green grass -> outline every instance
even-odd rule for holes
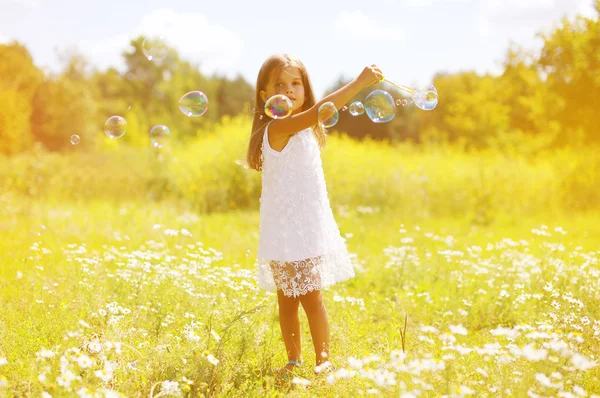
[[[474,226],[470,217],[443,218],[403,217],[395,213],[369,212],[369,208],[334,207],[336,220],[356,263],[357,277],[324,290],[331,327],[332,361],[339,369],[357,372],[348,379],[338,372],[333,383],[311,376],[315,357],[305,314],[301,312],[304,366],[298,373],[309,385],[279,386],[269,372],[287,361],[279,327],[275,294],[256,289],[253,275],[259,228],[259,214],[250,210],[198,215],[187,208],[167,202],[133,201],[38,202],[29,200],[4,203],[0,227],[0,357],[8,363],[0,366],[0,396],[39,396],[45,390],[54,397],[71,396],[82,388],[93,392],[103,388],[131,396],[163,396],[168,392],[163,382],[176,381],[185,396],[352,396],[377,391],[383,396],[398,396],[407,391],[422,396],[464,396],[472,390],[474,396],[526,396],[528,392],[548,397],[582,388],[589,394],[600,394],[599,366],[583,370],[583,357],[595,362],[600,354],[600,265],[600,229],[598,213],[556,219],[549,216],[498,219],[486,226]],[[390,355],[400,356],[405,315],[407,319],[404,360],[390,361]],[[104,383],[95,371],[114,365],[114,372]],[[490,333],[500,327],[511,328],[514,339]],[[54,351],[53,358],[40,358],[41,349]],[[544,386],[543,374],[549,378],[554,387]],[[60,377],[77,377],[66,386]],[[104,344],[98,353],[92,341]],[[90,366],[76,364],[90,357]],[[179,231],[178,237],[169,235],[165,230]],[[213,366],[207,354],[220,361]],[[107,343],[121,343],[119,351]],[[392,378],[397,384],[384,387]]]

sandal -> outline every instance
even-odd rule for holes
[[[336,371],[336,368],[328,361],[326,361],[321,364],[315,367],[314,374],[316,376],[322,375],[334,372]]]
[[[293,376],[293,370],[291,369],[286,369],[285,367],[278,369],[277,368],[276,374],[280,377],[284,379],[288,379]],[[301,362],[294,360],[289,360],[286,366],[289,365],[294,365],[300,368],[303,362]]]

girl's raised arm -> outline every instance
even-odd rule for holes
[[[318,122],[318,109],[324,103],[330,101],[335,105],[336,109],[340,109],[345,104],[355,95],[363,89],[371,85],[380,81],[383,77],[381,70],[374,64],[365,68],[358,77],[341,88],[325,97],[309,109],[284,119],[277,119],[270,123],[269,130],[269,134],[280,135],[286,135],[290,136],[309,127],[315,126]]]

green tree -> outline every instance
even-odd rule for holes
[[[33,64],[33,60],[26,48],[17,42],[9,44],[0,44],[0,153],[13,154],[24,150],[31,146],[33,139],[30,124],[30,119],[32,112],[31,101],[38,86],[43,78],[43,73]]]
[[[564,17],[557,28],[548,34],[539,34],[544,42],[538,63],[545,76],[545,83],[551,92],[562,99],[563,106],[557,110],[556,116],[562,127],[562,142],[569,142],[572,135],[580,135],[585,141],[600,143],[600,137],[597,133],[597,127],[600,122],[600,59],[600,24],[597,18],[587,18],[579,16],[572,21]],[[596,1],[595,6],[596,10],[600,15],[600,2]]]
[[[31,113],[31,107],[25,96],[15,89],[0,89],[0,152],[6,154],[14,154],[22,151],[30,147],[33,141],[31,133],[29,118]]]
[[[10,44],[0,44],[0,89],[14,89],[22,95],[29,101],[33,96],[38,85],[43,79],[43,73],[34,65],[33,60],[27,49],[16,41]]]
[[[70,139],[71,135],[76,134],[80,136],[82,146],[88,145],[95,140],[97,130],[91,121],[95,120],[96,109],[92,94],[85,83],[72,80],[61,75],[57,80],[49,80],[39,85],[34,96],[32,104],[33,111],[31,119],[32,123],[32,132],[36,140],[41,142],[47,149],[55,151],[63,150],[71,146]]]
[[[217,84],[216,97],[219,109],[219,116],[233,116],[238,114],[246,107],[253,104],[255,92],[253,86],[248,83],[243,77],[238,75],[233,81],[223,77],[216,77],[215,79]]]

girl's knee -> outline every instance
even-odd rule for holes
[[[280,309],[293,310],[297,310],[299,306],[300,302],[299,298],[297,297],[291,297],[285,296],[285,295],[282,290],[277,290],[279,307]]]
[[[301,303],[305,311],[310,312],[320,311],[324,306],[322,295],[320,290],[317,290],[306,293],[305,295],[300,296]]]

